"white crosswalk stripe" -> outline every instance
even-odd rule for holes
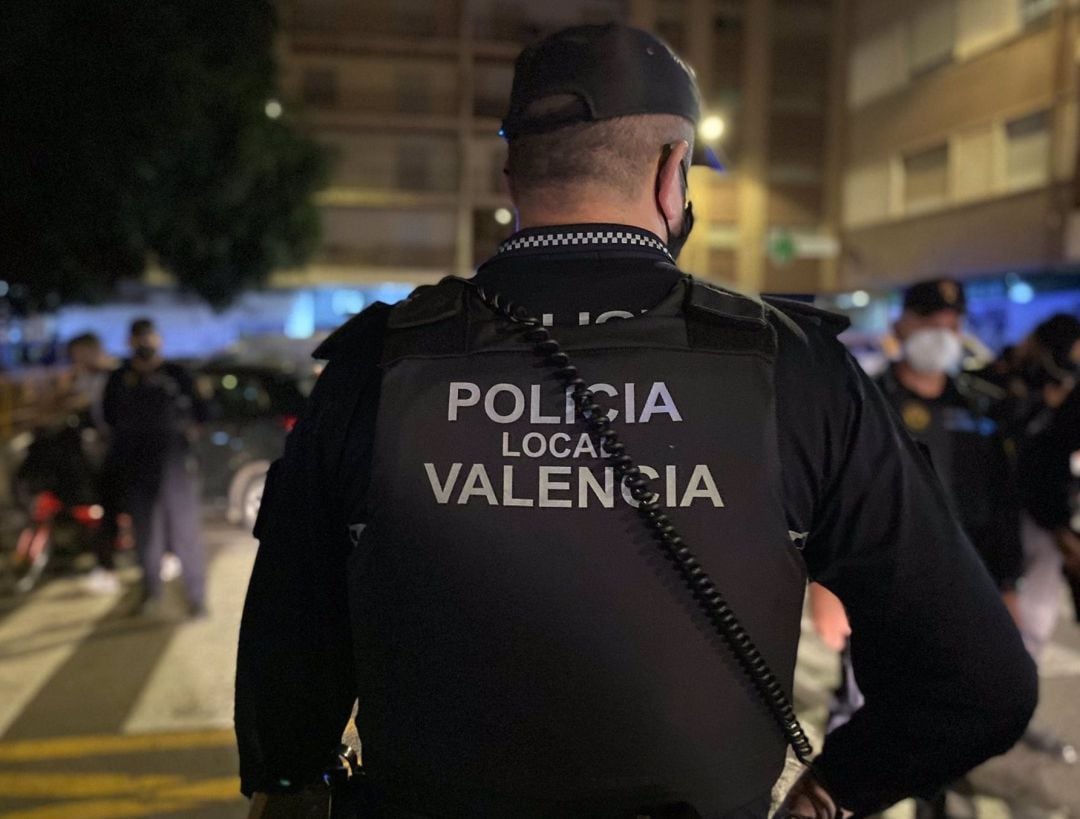
[[[115,605],[118,596],[91,596],[84,594],[77,579],[67,578],[50,583],[35,593],[33,599],[0,621],[0,738],[58,670],[93,631],[96,623]]]
[[[178,731],[203,728],[231,728],[233,723],[233,697],[237,642],[244,596],[255,552],[255,542],[244,539],[225,546],[217,555],[208,579],[207,602],[211,614],[208,618],[183,624],[176,631],[123,727],[125,734],[157,731]]]

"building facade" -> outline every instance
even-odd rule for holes
[[[845,111],[839,119],[833,149],[838,158],[842,252],[836,284],[843,289],[872,288],[940,274],[964,277],[1064,269],[1079,255],[1075,239],[1077,125],[1077,7],[1071,0],[927,0],[899,3],[889,0],[840,0],[837,51],[844,55]]]
[[[696,68],[708,111],[726,125],[719,142],[731,165],[722,175],[694,168],[690,185],[699,222],[681,260],[686,268],[707,278],[755,290],[807,293],[835,278],[834,248],[837,219],[829,216],[838,196],[828,183],[827,134],[843,108],[829,56],[833,25],[830,0],[420,0],[287,0],[282,4],[283,32],[280,47],[284,109],[331,150],[335,158],[333,183],[320,197],[325,237],[318,257],[307,269],[278,276],[279,283],[301,285],[432,281],[448,273],[469,275],[511,230],[502,171],[506,148],[497,134],[511,85],[513,59],[524,45],[564,25],[621,21],[653,30],[666,39]]]

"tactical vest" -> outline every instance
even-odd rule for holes
[[[617,484],[551,373],[463,281],[451,280],[421,290],[389,315],[366,528],[361,533],[349,568],[364,765],[377,782],[436,816],[579,816],[667,801],[689,801],[705,817],[726,815],[767,794],[782,769],[786,746],[779,729],[642,526],[626,488]],[[777,340],[765,304],[686,280],[642,317],[590,326],[552,328],[552,332],[606,408],[628,451],[654,483],[675,525],[729,601],[790,696],[805,579],[803,562],[790,542],[782,503],[772,375]]]

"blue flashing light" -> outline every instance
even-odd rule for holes
[[[309,338],[315,333],[315,298],[311,292],[302,292],[297,295],[289,314],[285,321],[284,334],[290,339],[304,339]]]
[[[1034,288],[1029,284],[1021,280],[1017,280],[1009,285],[1008,290],[1008,297],[1011,302],[1018,304],[1027,304],[1033,301],[1035,294]]]
[[[331,297],[331,309],[335,315],[340,316],[353,315],[362,311],[366,304],[366,299],[362,292],[355,290],[343,290],[334,291]]]

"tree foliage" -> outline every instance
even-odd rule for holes
[[[7,0],[0,4],[0,278],[23,285],[36,300],[99,298],[120,279],[139,275],[153,261],[175,276],[180,285],[221,306],[241,290],[264,280],[273,269],[304,263],[318,241],[319,223],[311,195],[327,180],[326,159],[314,143],[293,129],[287,116],[274,120],[266,115],[266,102],[276,97],[275,8],[269,0]]]

